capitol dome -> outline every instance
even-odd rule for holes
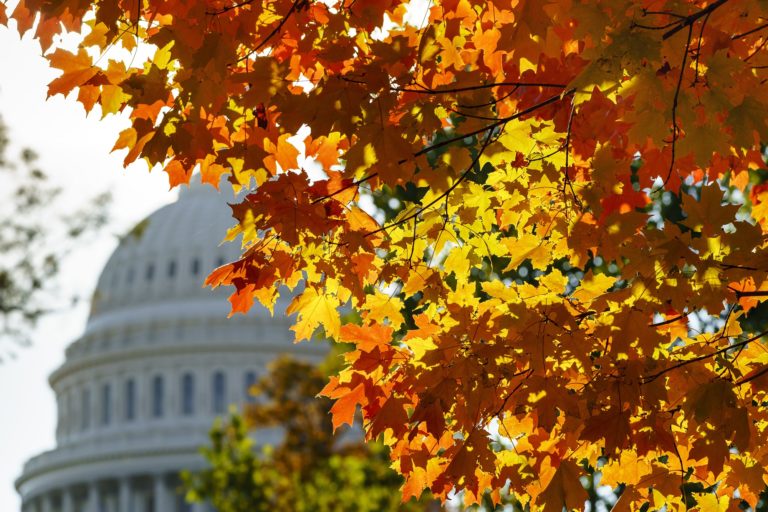
[[[198,448],[208,442],[207,433],[216,417],[226,413],[229,406],[251,399],[246,391],[265,372],[268,363],[285,352],[310,361],[320,361],[327,349],[319,344],[294,345],[288,319],[281,315],[288,303],[283,297],[272,315],[256,306],[248,316],[237,315],[229,319],[228,289],[211,290],[202,286],[203,279],[213,268],[238,257],[238,244],[218,244],[233,221],[228,207],[213,187],[196,185],[182,191],[177,201],[156,211],[123,237],[101,273],[92,301],[91,312],[82,336],[67,348],[65,361],[49,378],[57,403],[56,447],[29,460],[15,484],[22,498],[22,512],[180,512],[205,510],[206,505],[187,505],[178,491],[180,470],[204,467]],[[269,443],[279,440],[277,431],[265,431],[258,440]]]

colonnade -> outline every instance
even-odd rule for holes
[[[51,490],[26,501],[22,507],[22,512],[208,512],[210,509],[206,503],[187,504],[177,490],[178,478],[174,476],[175,485],[171,487],[167,474],[157,474],[96,481]]]

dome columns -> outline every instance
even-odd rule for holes
[[[157,512],[169,510],[175,510],[175,507],[172,501],[173,496],[169,491],[166,485],[165,476],[164,474],[158,474],[153,477],[154,482],[153,505],[153,512]]]
[[[74,505],[72,493],[70,489],[64,488],[61,493],[62,497],[62,512],[74,512]]]
[[[207,506],[203,504],[182,505],[182,498],[176,491],[179,481],[175,473],[162,472],[92,481],[85,484],[74,484],[64,487],[52,489],[25,501],[21,512],[199,512],[206,512]]]
[[[119,510],[122,512],[127,512],[131,510],[132,500],[133,499],[132,492],[132,488],[131,481],[129,477],[124,477],[119,480]]]
[[[98,504],[100,496],[99,495],[99,490],[97,482],[93,481],[88,484],[87,491],[85,507],[85,512],[98,512]]]

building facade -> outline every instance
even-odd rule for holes
[[[326,349],[320,344],[293,345],[288,319],[281,315],[288,303],[283,297],[275,308],[275,316],[256,306],[248,316],[238,315],[228,320],[227,290],[212,291],[202,287],[203,278],[215,267],[238,256],[238,244],[218,244],[233,221],[224,200],[210,187],[198,185],[182,192],[178,201],[155,212],[122,239],[103,270],[94,293],[91,312],[83,334],[67,348],[65,361],[49,378],[57,403],[56,447],[27,461],[15,485],[22,498],[22,512],[203,512],[206,505],[187,506],[179,489],[179,471],[204,467],[198,448],[208,442],[207,433],[216,417],[225,414],[229,406],[252,399],[246,390],[265,373],[268,363],[284,352],[312,362],[322,358]],[[277,431],[259,431],[258,442],[273,443],[280,439]]]

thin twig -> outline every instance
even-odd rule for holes
[[[572,125],[575,109],[575,101],[572,99],[567,128],[565,144],[565,158],[564,181],[564,187],[563,191],[564,193],[566,184],[570,189],[574,200],[574,204],[580,209],[582,208],[582,204],[576,194],[571,180],[569,174],[569,164],[570,142],[572,130]]]
[[[353,182],[333,192],[312,200],[310,204],[315,204],[317,203],[333,197],[341,193],[350,188],[358,186],[363,183],[379,175],[377,173],[373,173],[366,176],[357,181],[353,181]]]
[[[656,323],[649,324],[649,327],[658,327],[674,323],[682,319],[686,318],[686,315],[678,315],[678,316]]]
[[[699,76],[699,68],[701,49],[703,38],[703,34],[711,13],[710,11],[705,17],[701,25],[699,34],[698,39],[697,48],[695,56],[695,72],[694,83],[698,82]]]
[[[417,157],[466,138],[486,132],[506,123],[532,113],[545,106],[556,102],[567,96],[572,95],[576,89],[571,89],[561,94],[555,95],[545,100],[523,110],[509,116],[501,118],[497,121],[486,126],[428,146],[417,152],[412,156]],[[403,160],[397,163],[403,163],[407,160]]]
[[[768,291],[764,290],[741,291],[729,286],[729,289],[733,291],[736,295],[737,299],[745,297],[764,297],[768,296]]]
[[[679,130],[677,124],[677,111],[679,96],[683,79],[692,37],[692,25],[689,24],[688,36],[681,65],[680,73],[677,84],[673,100],[672,111],[672,127],[673,135],[671,145],[671,156],[670,165],[666,179],[664,181],[665,186],[670,179],[674,168],[675,161],[676,143],[678,138]]]
[[[307,1],[305,0],[294,0],[289,10],[274,29],[254,48],[236,61],[240,62],[246,59],[250,58],[250,56],[257,52],[269,42],[282,28],[289,18],[297,9],[299,5]]]
[[[463,182],[479,161],[482,155],[493,138],[489,135],[486,139],[479,151],[467,168],[452,185],[437,197],[416,211],[416,212],[396,221],[369,232],[363,236],[366,237],[373,235],[409,221],[430,208],[438,202],[449,196],[451,192]]]
[[[732,41],[733,40],[742,38],[767,28],[768,28],[768,23],[766,23],[743,33],[731,36]]]
[[[768,334],[768,331],[764,331],[748,339],[740,342],[734,343],[713,352],[682,361],[681,361],[654,374],[642,377],[640,381],[643,384],[647,384],[667,373],[674,370],[688,365],[697,362],[713,357],[733,349],[738,348],[754,341]]]
[[[735,386],[740,386],[747,383],[752,381],[762,376],[768,372],[768,364],[760,370],[753,374],[739,380],[735,384]]]
[[[216,16],[249,4],[253,3],[254,0],[245,0],[242,2],[238,3],[213,11],[205,11],[206,15]]]

